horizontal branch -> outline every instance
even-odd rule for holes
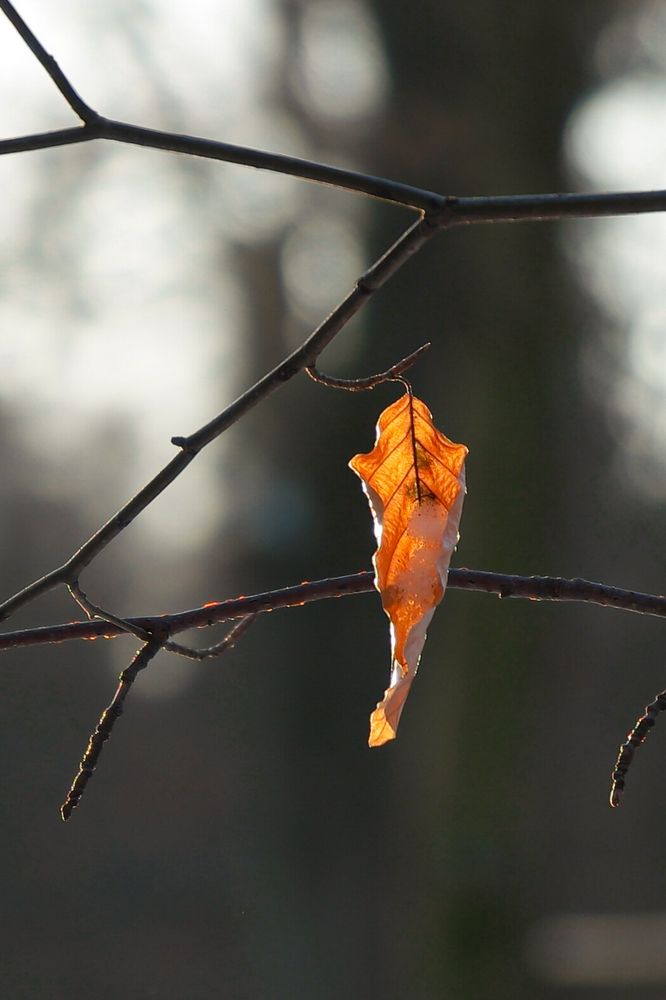
[[[541,194],[479,197],[453,197],[389,179],[288,155],[187,135],[153,129],[103,117],[90,107],[78,93],[53,56],[48,53],[9,0],[0,0],[0,10],[4,13],[82,123],[81,127],[0,140],[0,154],[31,150],[103,138],[118,142],[213,159],[280,173],[363,194],[420,211],[429,217],[430,224],[439,227],[469,224],[547,220],[666,211],[666,191],[586,194]]]
[[[82,126],[0,140],[0,155],[48,148],[102,139],[233,163],[279,173],[361,194],[425,213],[434,228],[449,228],[454,226],[535,221],[544,221],[666,212],[666,190],[624,192],[548,193],[462,197],[446,195],[404,183],[302,158],[227,143],[199,137],[156,130],[95,116]]]
[[[423,212],[437,229],[460,225],[502,223],[528,221],[549,221],[568,218],[601,217],[666,211],[666,190],[653,191],[606,193],[573,193],[467,197],[447,195],[404,183],[314,161],[187,135],[166,132],[99,117],[91,126],[90,138],[98,137],[120,142],[218,160],[275,172],[361,194]]]
[[[512,575],[461,568],[449,570],[448,588],[493,594],[501,598],[517,598],[539,601],[588,603],[658,617],[666,617],[666,596],[653,595],[592,582],[582,579]],[[314,601],[370,592],[374,590],[373,572],[365,572],[310,582],[261,594],[212,603],[188,611],[167,615],[127,618],[128,623],[152,633],[157,628],[173,635],[191,628],[209,627],[222,622],[252,614],[301,605]],[[0,650],[79,639],[114,638],[124,633],[122,628],[105,621],[84,621],[27,629],[0,634]]]
[[[447,226],[532,221],[550,221],[580,218],[605,217],[662,212],[666,210],[666,190],[632,192],[541,194],[447,198]]]
[[[98,137],[94,131],[87,126],[74,126],[74,127],[10,138],[0,140],[0,155],[29,151],[33,151],[86,142]]]

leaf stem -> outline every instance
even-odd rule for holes
[[[389,381],[404,381],[398,377],[409,369],[430,347],[431,343],[427,342],[403,359],[384,372],[362,378],[353,379],[339,378],[327,375],[321,372],[313,365],[306,367],[305,371],[308,376],[316,382],[331,387],[353,392],[371,390]]]

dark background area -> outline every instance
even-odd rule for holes
[[[607,927],[589,962],[591,923],[566,923],[571,917],[658,917],[664,909],[666,804],[659,730],[636,762],[623,808],[611,813],[606,796],[618,744],[639,709],[664,683],[660,621],[587,606],[537,604],[450,591],[436,614],[396,743],[368,751],[367,718],[387,683],[388,629],[376,594],[265,614],[225,660],[176,667],[192,678],[176,698],[132,697],[81,806],[65,827],[57,811],[100,709],[110,700],[121,647],[131,659],[135,640],[71,644],[2,654],[0,972],[6,996],[262,1000],[266,998],[544,998],[659,996],[665,982],[660,933],[633,973],[630,956],[652,939],[630,923]],[[468,494],[454,565],[516,573],[579,576],[651,592],[664,590],[663,513],[610,484],[614,429],[585,388],[579,361],[602,325],[561,254],[571,223],[459,228],[436,238],[371,302],[363,318],[340,336],[360,344],[351,362],[333,352],[321,358],[322,369],[353,376],[381,370],[429,339],[434,347],[413,373],[414,387],[449,438],[469,445]],[[371,3],[390,73],[390,93],[382,114],[356,128],[317,118],[299,102],[294,66],[306,2],[276,5],[284,26],[284,57],[275,70],[275,101],[298,122],[313,155],[446,193],[478,195],[570,190],[561,150],[563,128],[575,103],[595,82],[590,56],[596,36],[615,11],[609,3]],[[357,395],[332,392],[303,378],[291,382],[230,431],[224,455],[215,444],[196,460],[212,467],[232,501],[191,566],[181,551],[170,562],[132,528],[85,576],[89,595],[124,615],[173,609],[369,568],[373,545],[369,511],[347,460],[371,447],[377,414],[395,398],[395,387]],[[6,402],[0,415],[2,592],[8,594],[64,560],[127,497],[107,476],[93,512],[80,502],[79,485],[98,473],[87,446],[69,459],[70,496],[43,489],[39,461],[23,444],[19,417]],[[308,331],[287,301],[279,269],[284,234],[237,246],[236,266],[248,315],[239,392]],[[408,214],[358,197],[368,262],[399,234]],[[72,606],[58,593],[21,612],[15,625],[72,619]],[[101,429],[98,447],[110,469],[132,449],[132,433]],[[624,982],[604,979],[604,961],[627,952]],[[183,167],[202,186],[208,173],[240,169],[208,164]],[[327,210],[351,211],[349,194],[325,192]],[[161,447],[173,432],[166,399]],[[147,461],[138,482],[152,477],[160,461]],[[50,164],[76,154],[65,148],[48,154]]]

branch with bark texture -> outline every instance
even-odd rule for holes
[[[374,573],[368,571],[334,578],[312,581],[255,595],[210,603],[198,608],[168,615],[131,617],[122,624],[104,620],[80,621],[0,633],[0,651],[15,648],[84,639],[113,638],[131,631],[142,637],[138,630],[152,633],[159,628],[170,636],[189,629],[209,627],[230,620],[284,608],[301,606],[314,601],[374,592]],[[502,598],[519,598],[537,601],[585,603],[659,617],[666,617],[666,596],[653,595],[584,580],[542,576],[523,576],[453,567],[449,572],[448,588],[486,593]]]

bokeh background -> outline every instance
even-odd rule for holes
[[[666,752],[660,728],[637,758],[622,809],[611,813],[606,795],[617,746],[643,704],[666,684],[661,621],[592,607],[511,601],[451,591],[434,620],[397,743],[369,752],[366,719],[386,684],[389,635],[376,594],[265,614],[227,658],[200,666],[162,654],[140,679],[83,802],[66,827],[57,813],[88,736],[136,645],[132,638],[13,651],[2,656],[0,977],[6,997],[191,1000],[516,998],[659,997],[666,990]],[[173,455],[170,436],[193,431],[297,345],[349,289],[354,279],[408,222],[408,212],[357,196],[250,169],[100,142],[0,159],[0,247],[0,581],[4,597],[60,563]],[[666,174],[666,9],[661,2],[405,2],[369,0],[109,0],[20,0],[19,9],[89,103],[105,115],[342,164],[448,193],[471,195],[663,187]],[[323,370],[353,376],[383,369],[428,339],[434,345],[412,380],[447,435],[470,445],[467,501],[455,565],[509,572],[579,576],[652,592],[664,591],[666,391],[665,220],[655,217],[471,228],[443,233],[406,266],[320,359]],[[90,598],[122,615],[163,612],[369,567],[373,542],[367,506],[347,460],[372,445],[376,415],[396,396],[391,386],[352,397],[301,378],[279,391],[214,444],[83,576]],[[0,19],[0,136],[72,125],[72,114],[8,24]],[[59,592],[22,611],[6,628],[79,617]]]

